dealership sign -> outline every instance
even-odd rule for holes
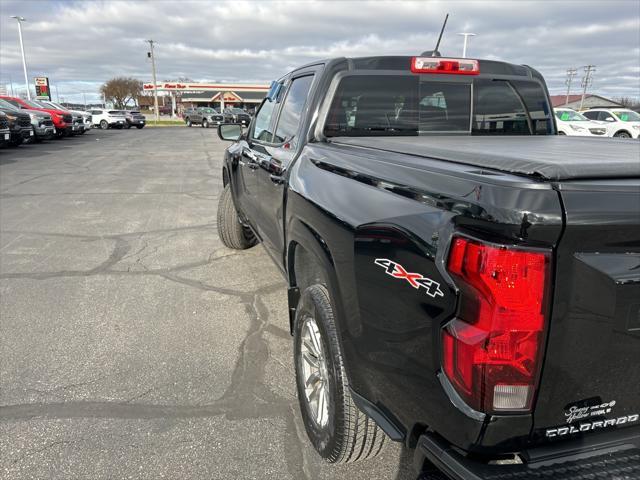
[[[49,81],[48,77],[35,77],[35,84],[36,98],[44,100],[51,100]]]
[[[243,85],[221,84],[195,83],[165,82],[167,83],[158,83],[156,88],[159,90],[172,91],[225,91],[229,90],[240,91],[268,91],[269,86],[261,85]],[[143,90],[154,90],[154,83],[143,83]]]

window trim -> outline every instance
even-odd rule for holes
[[[265,103],[269,101],[266,97],[260,105],[256,111],[255,115],[247,132],[247,139],[248,143],[253,144],[272,147],[278,145],[278,144],[272,142],[268,142],[256,138],[252,135],[255,133],[255,126],[257,119],[259,113]],[[274,113],[283,107],[277,105],[282,102],[275,102],[274,109]],[[270,125],[273,121],[273,112],[270,122]],[[275,131],[271,133],[275,138]]]
[[[314,71],[306,71],[295,76],[293,76],[287,81],[286,90],[281,102],[281,106],[278,113],[274,127],[274,133],[273,131],[274,139],[277,132],[277,128],[280,122],[280,118],[293,83],[296,80],[309,76],[313,77],[306,97],[305,103],[301,112],[301,119],[304,115],[304,113],[308,106],[308,102],[313,88],[317,78],[315,69]],[[295,134],[290,138],[278,143],[274,143],[271,145],[281,146],[289,142],[295,137],[299,136],[300,130],[302,124],[300,124]]]

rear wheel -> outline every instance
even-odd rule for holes
[[[220,239],[226,247],[240,250],[249,248],[255,245],[257,241],[254,234],[249,228],[242,225],[233,201],[229,185],[225,186],[219,199],[217,217],[217,228]]]
[[[137,125],[138,130],[139,129],[141,129],[145,126],[143,125]]]
[[[619,138],[632,138],[630,134],[628,132],[624,131],[620,131],[616,133],[615,132],[614,137]]]
[[[359,410],[352,399],[346,374],[340,344],[338,338],[334,311],[327,288],[321,284],[315,284],[305,289],[301,297],[296,314],[294,329],[294,349],[297,391],[302,417],[308,437],[319,455],[330,463],[348,463],[371,458],[379,454],[387,442],[386,435],[375,422]]]
[[[566,136],[566,133],[562,131],[560,131],[559,130],[558,135],[561,135]]]
[[[101,122],[100,120],[100,128],[104,130],[108,129],[109,128],[109,124],[106,120],[102,120]]]

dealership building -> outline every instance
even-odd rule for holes
[[[158,82],[155,87],[162,98],[162,105],[171,105],[179,111],[185,108],[194,107],[212,107],[221,110],[227,107],[238,107],[247,110],[254,110],[263,100],[269,89],[269,85],[255,84],[234,84],[217,82],[203,83],[179,82]],[[153,99],[154,83],[145,83],[142,88],[147,95],[142,103],[153,105]]]

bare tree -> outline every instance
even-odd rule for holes
[[[120,109],[126,108],[129,104],[131,102],[135,103],[142,92],[142,82],[131,77],[117,77],[109,80],[103,85],[101,86],[100,91],[104,96],[106,100],[112,102],[115,108]]]
[[[637,110],[640,106],[640,101],[631,97],[618,97],[620,98],[615,98],[614,101],[620,104],[626,108]]]

